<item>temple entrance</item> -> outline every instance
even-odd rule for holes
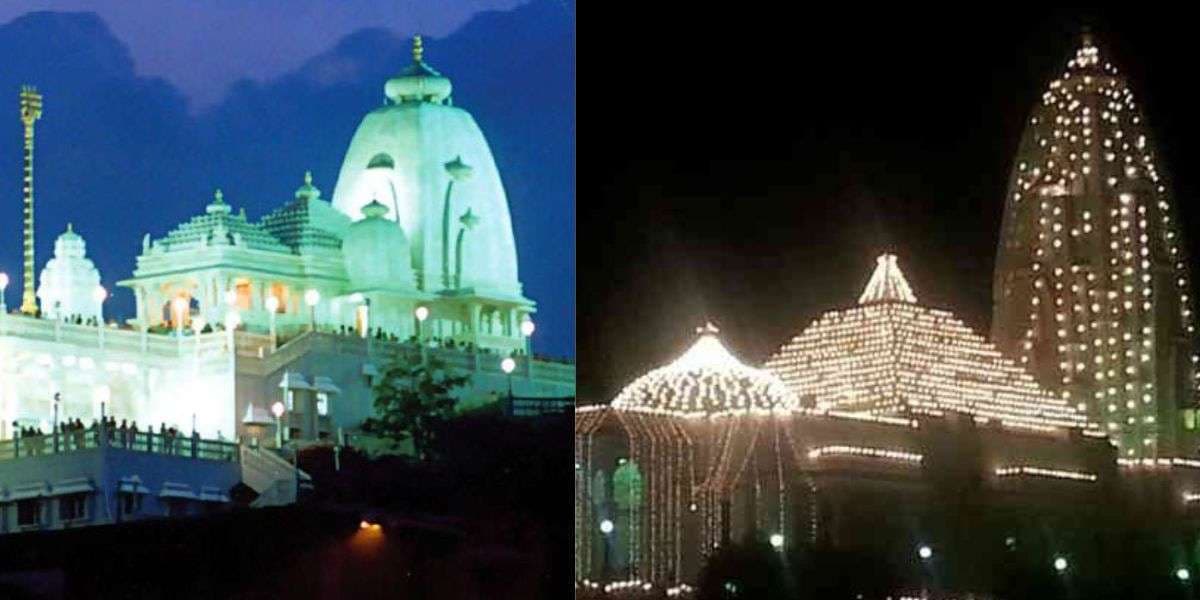
[[[182,294],[171,298],[164,302],[161,308],[161,315],[163,323],[174,329],[181,326],[185,329],[191,327],[192,315],[199,313],[199,303],[197,299],[187,294]],[[179,304],[175,303],[178,299],[183,301]]]

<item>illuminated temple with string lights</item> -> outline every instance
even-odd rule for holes
[[[146,426],[169,428],[243,449],[340,443],[349,435],[369,447],[370,439],[357,430],[374,413],[372,385],[397,358],[436,360],[471,377],[458,402],[465,409],[514,398],[563,400],[574,398],[575,365],[531,354],[536,304],[522,292],[508,199],[487,140],[469,112],[452,104],[452,82],[426,62],[421,38],[416,37],[410,64],[383,85],[384,104],[365,115],[350,141],[331,200],[325,200],[308,172],[291,200],[255,220],[217,189],[209,202],[197,202],[199,214],[157,236],[145,234],[132,276],[115,283],[134,292],[137,314],[121,324],[106,317],[103,305],[111,293],[86,251],[87,223],[37,223],[62,232],[39,275],[35,272],[34,127],[43,116],[42,96],[32,86],[21,89],[21,119],[24,126],[24,262],[19,309],[10,312],[4,295],[10,277],[0,272],[0,438],[14,444],[19,432],[57,432],[68,418],[89,422],[104,415]],[[292,475],[287,463],[270,451],[245,456],[243,463],[258,461],[242,480],[261,494]],[[34,475],[0,468],[0,504],[20,477]],[[68,448],[55,439],[39,446],[48,455]],[[19,450],[0,448],[0,464]],[[210,483],[228,492],[228,477]],[[53,103],[48,101],[46,118],[53,118]]]
[[[995,317],[990,339],[972,330],[951,312],[921,305],[892,254],[880,256],[856,306],[823,314],[756,368],[743,363],[724,348],[713,325],[698,328],[696,341],[679,358],[631,382],[612,401],[578,407],[575,422],[575,562],[579,590],[663,589],[671,597],[693,590],[706,559],[732,543],[755,538],[782,552],[820,547],[872,547],[904,557],[920,546],[920,559],[929,559],[928,538],[960,498],[971,498],[1011,535],[1002,539],[1011,549],[1081,510],[1174,519],[1179,532],[1195,530],[1200,498],[1200,455],[1197,451],[1194,329],[1189,294],[1190,278],[1171,197],[1155,162],[1145,125],[1125,81],[1086,36],[1066,72],[1054,81],[1034,110],[1018,152],[1006,204],[995,276]]]

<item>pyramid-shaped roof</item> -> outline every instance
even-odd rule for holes
[[[207,246],[238,245],[251,249],[291,254],[291,250],[260,225],[249,222],[243,212],[233,215],[231,206],[225,202],[222,193],[218,188],[214,195],[214,201],[207,206],[205,214],[196,216],[172,229],[165,237],[155,241],[155,246],[166,252],[195,249]]]
[[[351,220],[320,197],[320,190],[312,185],[311,172],[306,172],[304,183],[296,192],[294,200],[264,216],[261,222],[263,228],[298,253],[303,249],[316,248],[339,249],[341,245],[341,238]]]
[[[826,313],[772,356],[764,367],[778,375],[802,402],[813,401],[818,408],[876,414],[907,413],[940,414],[956,411],[1018,427],[1087,427],[1086,418],[1056,394],[1041,389],[1030,374],[949,312],[918,306],[893,256],[881,256],[875,271],[856,308]]]

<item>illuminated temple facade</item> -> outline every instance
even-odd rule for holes
[[[254,219],[220,191],[197,193],[195,216],[159,234],[145,234],[133,274],[117,283],[136,295],[137,315],[121,324],[101,319],[107,291],[86,253],[83,236],[93,224],[68,225],[41,274],[37,304],[0,316],[0,438],[10,439],[15,428],[52,429],[55,418],[91,420],[102,413],[137,422],[141,429],[163,425],[210,439],[330,443],[342,432],[351,436],[374,411],[371,386],[397,357],[436,359],[470,377],[470,387],[461,394],[460,407],[474,407],[514,395],[527,398],[574,398],[574,365],[529,355],[536,303],[523,294],[507,197],[487,141],[469,113],[451,102],[451,81],[427,64],[417,37],[411,64],[383,85],[385,103],[367,114],[351,140],[330,202],[309,175],[296,171],[296,193],[271,212]],[[281,420],[271,414],[275,402],[285,405]],[[32,243],[27,243],[27,264],[33,264]]]
[[[919,545],[935,543],[941,552],[966,551],[979,540],[954,540],[943,531],[947,517],[967,502],[1007,537],[994,543],[1029,544],[1085,512],[1122,517],[1147,513],[1195,518],[1200,507],[1200,460],[1179,456],[1136,460],[1121,458],[1109,437],[1072,404],[1039,386],[1030,373],[948,312],[921,306],[892,255],[882,255],[855,307],[825,313],[778,350],[760,370],[737,359],[721,344],[715,326],[701,327],[692,346],[675,360],[632,381],[610,402],[579,407],[575,419],[575,556],[580,588],[658,587],[670,596],[684,594],[697,584],[704,561],[723,546],[755,539],[782,552],[829,548],[871,548],[906,563]]]
[[[1051,82],[1030,114],[1013,166],[1007,194],[993,285],[994,307],[992,338],[1006,355],[1016,357],[1041,383],[1101,425],[1129,459],[1195,452],[1196,364],[1192,287],[1176,206],[1142,110],[1122,73],[1086,37],[1064,72]]]
[[[765,361],[761,370],[738,361],[721,345],[710,326],[681,358],[634,381],[610,402],[579,407],[575,420],[576,569],[579,591],[620,591],[627,587],[664,588],[668,596],[687,595],[706,559],[727,544],[759,541],[781,552],[865,548],[895,565],[909,565],[910,590],[894,590],[899,597],[928,597],[928,560],[931,556],[1063,547],[1064,535],[1088,521],[1093,532],[1115,527],[1141,532],[1154,527],[1184,554],[1200,540],[1200,470],[1196,434],[1196,364],[1190,278],[1175,205],[1141,114],[1123,75],[1086,39],[1032,112],[1013,167],[994,275],[994,318],[990,340],[970,329],[950,311],[922,306],[893,255],[881,255],[855,306],[821,314]]]

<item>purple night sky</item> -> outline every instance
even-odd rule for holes
[[[330,47],[347,34],[367,27],[383,27],[405,37],[417,33],[440,38],[457,29],[478,13],[490,10],[506,10],[524,4],[526,0],[448,0],[432,2],[381,0],[208,0],[201,2],[178,0],[32,0],[0,3],[0,23],[35,10],[96,12],[130,49],[138,76],[164,78],[185,93],[194,110],[210,107],[223,98],[229,84],[241,79],[267,80],[294,69]]]

